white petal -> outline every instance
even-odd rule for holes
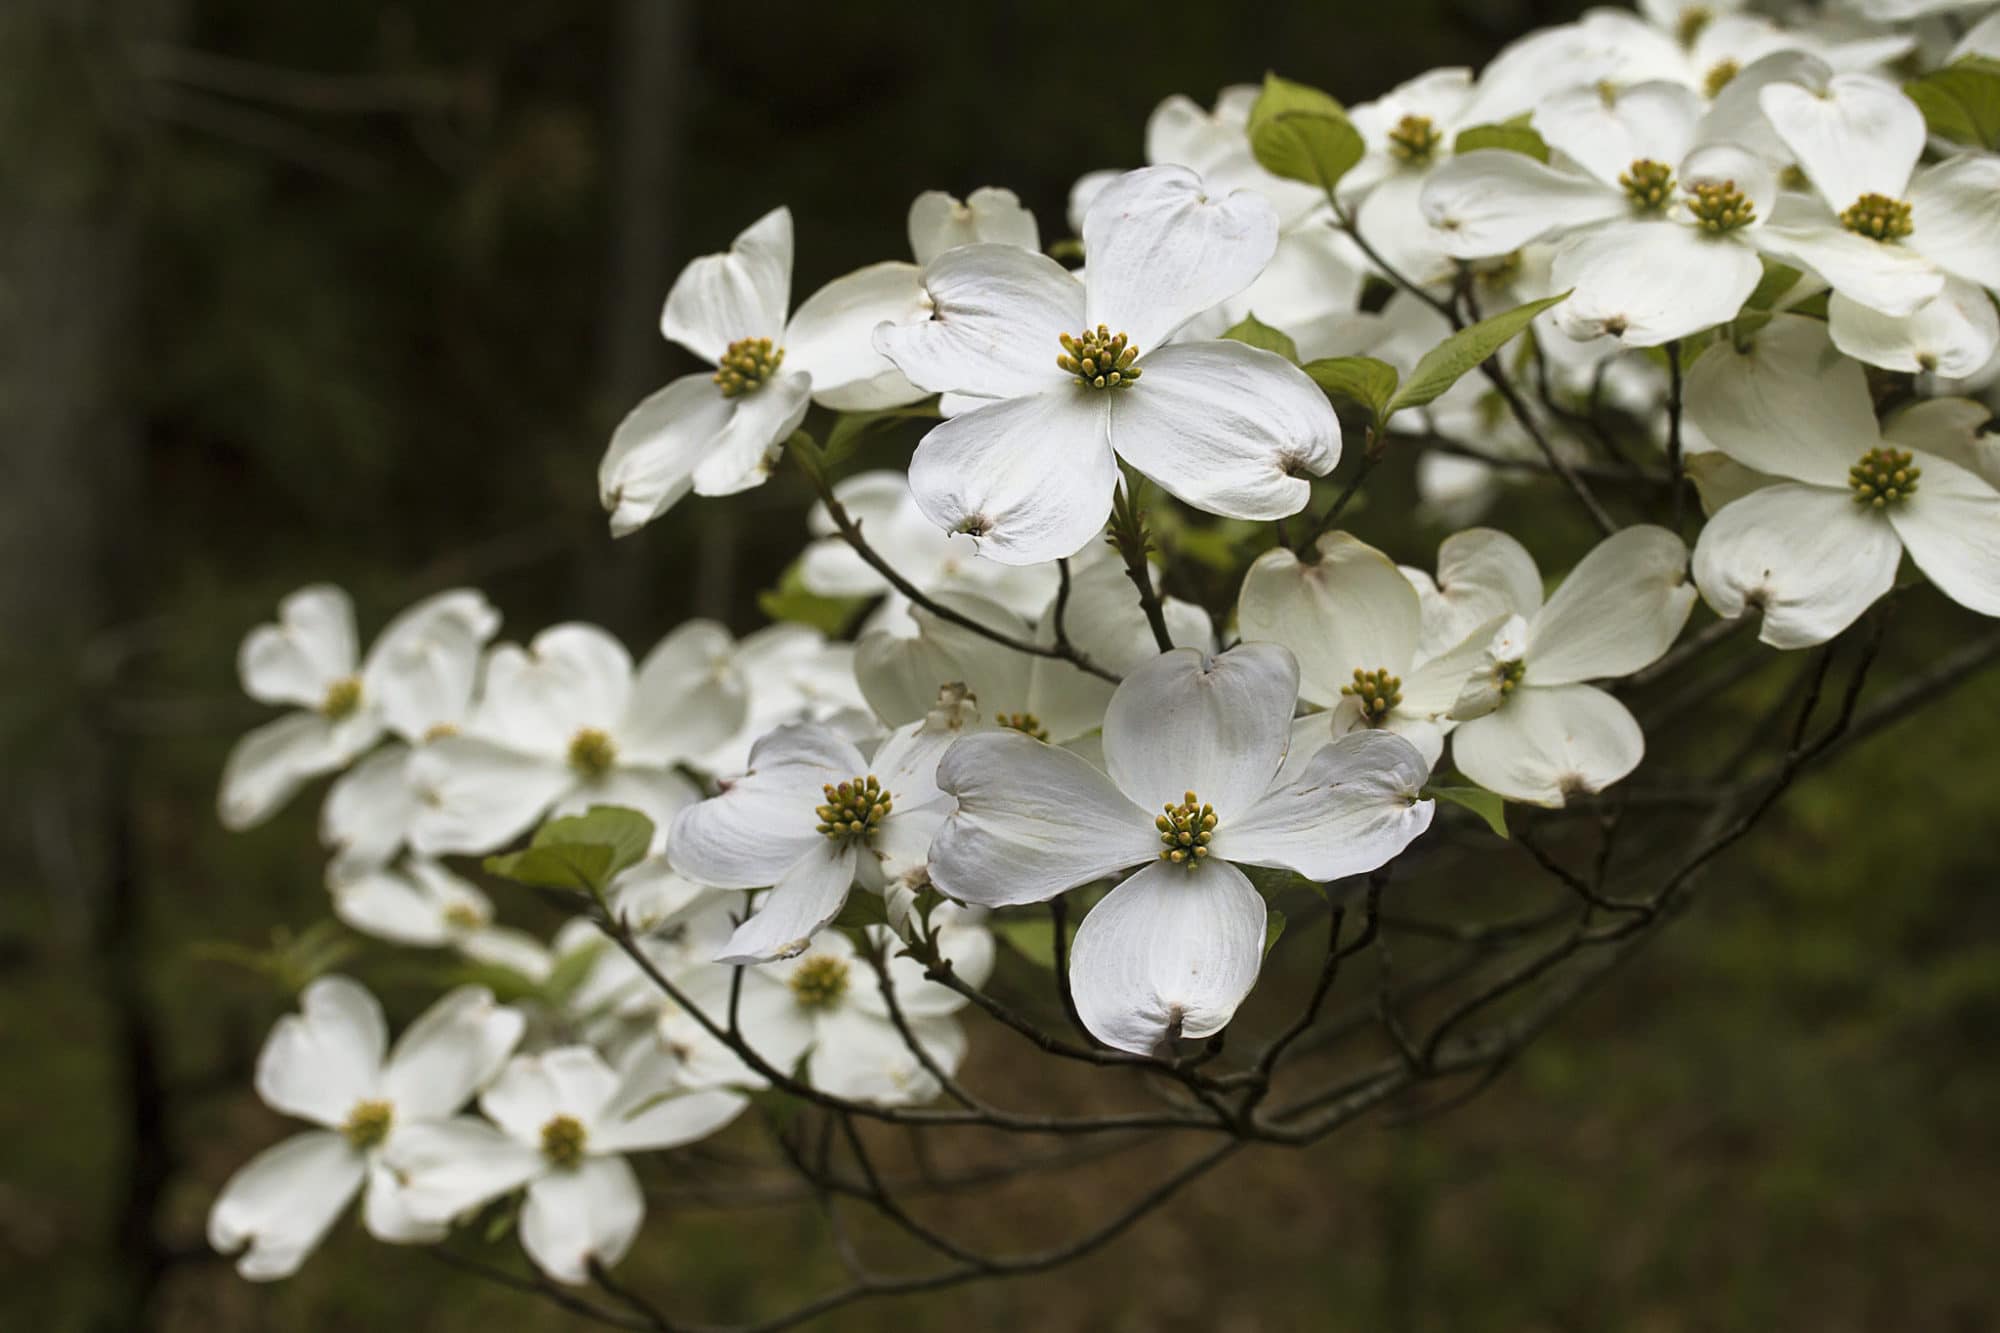
[[[482,702],[472,728],[476,733],[528,752],[563,757],[578,730],[592,728],[613,733],[624,714],[632,689],[633,665],[625,647],[601,628],[583,623],[568,623],[543,630],[526,649],[505,643],[490,654]]]
[[[306,780],[336,768],[352,757],[339,740],[339,728],[315,712],[295,712],[271,721],[242,737],[232,748],[226,760],[218,794],[218,813],[223,826],[232,830],[248,829],[271,817]]]
[[[1451,735],[1456,766],[1479,785],[1510,800],[1560,808],[1571,795],[1598,791],[1628,775],[1644,756],[1644,735],[1626,707],[1613,697],[1588,685],[1575,684],[1517,690],[1503,707],[1486,716],[1462,723]]]
[[[1323,391],[1284,358],[1233,340],[1173,344],[1142,358],[1144,378],[1131,388],[1104,392],[1110,400],[1109,437],[1115,452],[1171,493],[1197,509],[1236,518],[1267,519],[1295,514],[1308,503],[1312,489],[1306,474],[1324,476],[1338,463],[1341,450],[1339,423]]]
[[[1780,165],[1789,164],[1794,156],[1766,117],[1760,104],[1761,91],[1768,85],[1784,83],[1823,88],[1834,72],[1826,63],[1815,56],[1802,51],[1789,50],[1770,53],[1748,63],[1718,93],[1696,130],[1696,142],[1706,145],[1728,145],[1753,154],[1767,162]]]
[[[1355,214],[1355,225],[1361,236],[1386,264],[1419,287],[1434,287],[1451,281],[1455,272],[1445,233],[1434,227],[1424,214],[1422,202],[1429,173],[1407,170],[1393,172],[1365,196]],[[1351,303],[1345,308],[1351,312],[1357,303]]]
[[[1995,414],[1986,404],[1967,398],[1920,399],[1895,413],[1883,426],[1884,441],[1912,450],[1940,456],[1980,475],[1990,484],[2000,488],[2000,436],[1985,430]]]
[[[410,1210],[403,1183],[378,1155],[368,1161],[363,1202],[363,1220],[368,1233],[377,1240],[397,1244],[432,1244],[445,1240],[450,1229],[443,1224],[420,1220]]]
[[[1352,320],[1368,269],[1367,262],[1351,238],[1322,220],[1313,220],[1281,234],[1272,260],[1254,282],[1219,308],[1227,315],[1217,332],[1252,312],[1269,325],[1295,333],[1298,326],[1329,317]],[[1415,189],[1409,191],[1406,203],[1410,219],[1418,231],[1429,231],[1416,210]],[[1433,261],[1440,255],[1434,237],[1425,244]]]
[[[1126,332],[1142,353],[1160,343],[1190,319],[1246,288],[1272,258],[1278,239],[1277,215],[1262,195],[1245,190],[1211,194],[1200,176],[1185,167],[1162,165],[1130,172],[1107,185],[1094,199],[1084,221],[1087,299],[1086,326],[1105,324],[1115,332]]]
[[[1096,665],[1121,675],[1158,655],[1158,648],[1122,562],[1111,558],[1086,562],[1074,572],[1065,622],[1074,645]],[[1164,599],[1164,610],[1171,640],[1178,646],[1211,649],[1214,645],[1213,628],[1203,610],[1169,597]]]
[[[822,1017],[816,1025],[816,1042],[806,1069],[812,1086],[831,1095],[889,1105],[927,1102],[940,1095],[941,1089],[892,1024],[849,1005]],[[949,1017],[912,1018],[908,1025],[921,1048],[948,1074],[956,1070],[965,1053],[966,1039],[958,1021]]]
[[[1483,627],[1490,638],[1492,621],[1512,615],[1533,616],[1542,603],[1542,579],[1533,559],[1514,537],[1490,528],[1473,528],[1451,535],[1440,545],[1436,581],[1437,599],[1425,601],[1422,656],[1429,657],[1454,649]]]
[[[917,196],[908,213],[907,232],[913,255],[919,265],[924,265],[949,249],[981,242],[1008,245],[1031,251],[1040,250],[1039,232],[1034,216],[1010,189],[984,186],[972,192],[964,203],[941,191],[927,191]]]
[[[748,1099],[737,1093],[718,1090],[691,1090],[660,1097],[657,1089],[631,1088],[606,1107],[591,1139],[593,1151],[616,1152],[654,1151],[677,1147],[704,1139],[724,1128],[748,1106]]]
[[[1945,459],[1928,455],[1913,455],[1922,473],[1916,492],[1903,504],[1887,506],[1888,520],[1919,569],[1948,596],[1965,607],[1988,616],[2000,615],[2000,493],[1977,475]]]
[[[2000,319],[1988,294],[1979,287],[1956,278],[1948,279],[1940,295],[1908,316],[1885,315],[1835,292],[1829,300],[1829,329],[1835,346],[1857,360],[1886,369],[1908,373],[1933,373],[1950,378],[1970,377],[1980,371],[2000,347]]]
[[[1255,561],[1244,580],[1237,610],[1242,639],[1275,643],[1289,649],[1301,665],[1300,695],[1328,707],[1339,702],[1355,671],[1386,669],[1399,676],[1415,659],[1423,618],[1417,593],[1387,556],[1347,534],[1336,532],[1323,535],[1317,543],[1318,561],[1307,565],[1282,546],[1266,552]]]
[[[461,986],[447,993],[410,1025],[397,1042],[382,1073],[382,1089],[401,1117],[428,1119],[442,1118],[459,1111],[475,1092],[496,1075],[521,1038],[525,1021],[520,1011],[496,1004],[491,993],[482,987]]]
[[[1079,1013],[1091,1033],[1111,1047],[1139,1054],[1154,1054],[1171,1036],[1200,1038],[1225,1028],[1255,983],[1261,964],[1266,931],[1266,905],[1240,871],[1225,861],[1208,861],[1193,871],[1156,860],[1111,891],[1084,918],[1073,945],[1069,975]]]
[[[1296,778],[1268,792],[1240,818],[1220,820],[1210,855],[1230,861],[1289,869],[1322,883],[1372,870],[1396,856],[1430,826],[1435,802],[1419,798],[1431,765],[1406,739],[1383,730],[1366,729],[1350,732],[1318,750]]]
[[[1761,278],[1763,268],[1756,252],[1728,235],[1714,235],[1676,220],[1614,222],[1571,235],[1557,250],[1552,274],[1558,287],[1575,289],[1555,311],[1562,329],[1575,339],[1610,335],[1627,347],[1652,347],[1706,330],[1734,318]]]
[[[390,727],[409,740],[417,740],[437,724],[462,724],[470,707],[479,672],[481,652],[500,624],[499,614],[479,592],[459,588],[430,597],[400,614],[377,638],[363,667],[364,695],[377,707]]]
[[[320,583],[296,590],[281,602],[278,623],[259,626],[245,638],[238,655],[239,674],[246,693],[265,703],[291,703],[315,709],[323,702],[329,685],[355,673],[358,655],[352,603],[343,589]]]
[[[793,221],[787,207],[770,211],[737,236],[729,251],[696,258],[680,273],[667,297],[661,320],[661,333],[710,363],[718,363],[730,343],[747,338],[781,339],[789,300],[793,247]]]
[[[1836,290],[1861,303],[1893,315],[1907,315],[1935,297],[1943,287],[1943,273],[1916,250],[1894,242],[1879,241],[1844,229],[1829,217],[1796,222],[1782,209],[1773,223],[1746,233],[1762,253],[1816,274]]]
[[[1871,74],[1838,74],[1820,92],[1784,82],[1766,86],[1759,92],[1759,105],[1828,205],[1839,211],[1869,192],[1895,199],[1903,196],[1926,140],[1925,122],[1917,106],[1894,84]]]
[[[928,321],[879,325],[873,344],[914,384],[930,392],[959,392],[981,397],[1010,398],[1039,392],[1070,378],[1057,365],[1061,335],[1082,332],[1085,294],[1081,283],[1048,256],[1006,245],[983,244],[948,250],[926,265],[921,280],[931,308]]]
[[[1596,85],[1578,85],[1554,92],[1536,104],[1531,124],[1551,147],[1569,155],[1604,183],[1614,186],[1636,160],[1649,160],[1671,166],[1679,162],[1692,144],[1695,126],[1702,112],[1701,98],[1692,90],[1676,83],[1650,82],[1619,89],[1608,98]]]
[[[1724,619],[1735,619],[1747,609],[1762,608],[1761,640],[1777,648],[1790,649],[1822,643],[1848,626],[1892,585],[1901,552],[1897,536],[1883,516],[1856,504],[1850,491],[1786,483],[1760,489],[1720,509],[1702,531],[1693,556],[1693,574],[1706,602]]]
[[[1679,537],[1661,527],[1635,524],[1600,542],[1571,572],[1528,627],[1526,680],[1533,685],[1558,685],[1587,679],[1626,676],[1654,661],[1671,646],[1696,601],[1696,588],[1688,579],[1688,551]]]
[[[375,1097],[387,1039],[382,1009],[369,991],[343,976],[324,976],[307,985],[300,998],[300,1012],[279,1019],[261,1050],[254,1080],[259,1097],[273,1109],[332,1128],[343,1124],[357,1102]]]
[[[410,759],[410,780],[418,795],[418,811],[410,829],[410,846],[424,854],[482,854],[496,850],[526,831],[558,799],[575,784],[575,776],[561,760],[524,753],[468,736],[442,738],[420,748]]]
[[[1151,815],[1125,798],[1109,778],[1072,753],[1009,730],[964,736],[947,753],[938,771],[940,787],[957,798],[957,806],[932,842],[929,873],[939,890],[961,901],[993,907],[1039,901],[1155,856],[1159,847]]]
[[[241,1253],[236,1266],[239,1276],[256,1281],[280,1279],[295,1273],[360,1188],[365,1172],[364,1158],[337,1133],[315,1132],[294,1136],[260,1153],[231,1177],[212,1206],[207,1220],[208,1243],[224,1256]]]
[[[644,1194],[627,1161],[621,1156],[586,1157],[573,1168],[552,1170],[530,1183],[520,1217],[521,1243],[538,1268],[556,1280],[577,1286],[587,1282],[592,1261],[609,1268],[624,1258],[644,1221]]]
[[[593,1048],[580,1045],[555,1047],[535,1055],[518,1055],[508,1062],[498,1078],[482,1094],[478,1104],[485,1115],[517,1141],[539,1146],[543,1127],[557,1115],[568,1115],[589,1128],[618,1090],[619,1077]]]
[[[2000,156],[1965,153],[1923,170],[1912,180],[1909,193],[1913,230],[1907,244],[1950,273],[1987,289],[2000,289],[2000,246],[1994,242],[2000,231]]]
[[[724,397],[708,372],[680,377],[640,402],[617,426],[599,468],[600,501],[609,514],[612,536],[628,535],[662,515],[692,489],[694,471],[727,428],[735,412],[735,400]]]
[[[582,814],[595,806],[614,806],[639,811],[653,822],[655,830],[650,852],[663,851],[667,833],[680,811],[702,800],[702,791],[675,769],[660,767],[629,767],[621,765],[601,776],[572,784],[550,807],[551,816]]]
[[[1626,214],[1628,208],[1622,192],[1582,173],[1548,166],[1525,154],[1501,149],[1481,149],[1455,157],[1431,173],[1421,194],[1421,208],[1429,224],[1443,234],[1441,243],[1448,253],[1461,258],[1484,258],[1505,255],[1531,242]]]
[[[824,803],[823,786],[867,775],[867,766],[856,748],[824,727],[806,724],[778,728],[760,740],[751,752],[749,770],[717,796],[690,807],[677,816],[669,839],[674,867],[694,880],[725,888],[769,887],[807,852],[827,842],[816,830],[815,808]]]
[[[422,1122],[396,1128],[383,1150],[383,1162],[403,1180],[400,1203],[419,1223],[443,1223],[489,1200],[519,1188],[547,1168],[538,1146],[539,1123],[534,1141],[515,1138],[486,1121],[467,1116],[446,1121]]]
[[[656,645],[638,669],[624,716],[614,730],[621,760],[648,765],[668,764],[700,757],[736,733],[748,714],[748,684],[732,660],[735,643],[727,628],[710,620],[686,621]]]
[[[1298,693],[1298,667],[1293,654],[1276,644],[1250,643],[1213,657],[1194,649],[1178,649],[1154,658],[1127,675],[1113,696],[1104,723],[1104,750],[1108,773],[1119,789],[1151,819],[1164,806],[1177,805],[1190,789],[1225,821],[1244,813],[1264,794],[1283,761]]]
[[[1821,323],[1801,316],[1779,315],[1757,332],[1748,352],[1738,352],[1726,338],[1709,347],[1688,372],[1685,399],[1688,418],[1715,447],[1756,471],[1844,489],[1850,468],[1879,441],[1864,371],[1838,354]]]
[[[320,838],[335,854],[333,874],[342,879],[384,865],[402,845],[418,813],[417,795],[408,775],[413,756],[410,746],[392,742],[363,759],[331,785],[321,812]]]
[[[946,421],[925,435],[910,463],[910,483],[920,509],[941,529],[974,535],[981,555],[1008,565],[1033,564],[1073,555],[1096,538],[1109,513],[1118,470],[1109,435],[1110,399],[1125,391],[1095,391],[1061,383],[1049,391],[981,408]]]
[[[378,869],[335,884],[332,889],[335,916],[355,930],[396,943],[416,947],[438,947],[450,942],[451,933],[440,902],[422,890],[408,875],[399,870]]]
[[[750,964],[795,956],[807,949],[815,935],[841,912],[856,875],[858,850],[815,834],[815,844],[783,871],[752,913],[716,955],[716,962]]]
[[[807,299],[794,314],[785,332],[785,369],[809,373],[815,402],[842,411],[872,410],[917,401],[925,393],[912,384],[874,347],[873,330],[885,321],[896,325],[927,320],[931,309],[922,284],[919,264],[884,261],[836,278]]]
[[[786,372],[755,390],[732,399],[732,412],[721,433],[695,465],[692,476],[692,487],[697,495],[714,496],[734,494],[761,484],[774,468],[787,438],[798,429],[811,403],[811,376]]]

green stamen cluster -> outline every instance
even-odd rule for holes
[[[485,915],[473,904],[466,902],[456,902],[447,907],[443,914],[445,922],[456,929],[474,930],[486,925]]]
[[[1164,847],[1159,856],[1163,860],[1192,869],[1209,855],[1209,846],[1218,821],[1212,806],[1200,802],[1194,791],[1186,791],[1180,805],[1168,804],[1163,806],[1164,814],[1154,820]]]
[[[739,339],[728,346],[712,378],[724,396],[732,398],[756,391],[776,373],[784,358],[784,348],[774,346],[770,337]]]
[[[1483,289],[1498,289],[1513,281],[1518,275],[1522,266],[1522,256],[1519,249],[1495,258],[1473,262],[1473,280]]]
[[[839,958],[821,954],[807,958],[794,971],[788,983],[796,1002],[801,1008],[817,1011],[831,1008],[843,998],[849,986],[849,966]]]
[[[457,725],[447,722],[440,722],[428,727],[421,738],[426,742],[449,738],[459,735],[459,729]]]
[[[1503,698],[1512,694],[1519,686],[1525,674],[1525,662],[1519,659],[1497,664],[1494,675],[1496,686]]]
[[[1369,725],[1376,725],[1402,701],[1400,690],[1400,678],[1392,675],[1386,668],[1368,671],[1358,668],[1353,671],[1353,683],[1341,687],[1341,695],[1356,699],[1365,722]]]
[[[570,743],[567,757],[569,766],[578,773],[588,778],[598,778],[609,772],[616,762],[617,748],[610,736],[600,729],[587,727],[576,732]]]
[[[1892,448],[1877,448],[1869,450],[1850,470],[1849,478],[1856,502],[1879,509],[1904,500],[1915,493],[1922,469],[1914,467],[1912,453]]]
[[[1868,193],[1863,195],[1840,214],[1841,224],[1849,231],[1880,241],[1901,239],[1912,234],[1913,226],[1910,203],[1877,193]]]
[[[1050,734],[1035,714],[1023,712],[999,714],[995,720],[1000,727],[1018,731],[1038,741],[1049,742]]]
[[[573,1167],[583,1158],[587,1132],[579,1120],[567,1114],[559,1114],[546,1122],[541,1131],[541,1150],[544,1157],[556,1167]]]
[[[1754,204],[1742,193],[1733,180],[1719,182],[1702,182],[1688,187],[1688,208],[1704,231],[1724,233],[1745,227],[1754,221],[1756,216]]]
[[[1064,351],[1057,358],[1057,365],[1074,376],[1079,384],[1094,389],[1129,388],[1140,378],[1142,371],[1133,364],[1139,349],[1130,345],[1126,333],[1111,334],[1105,325],[1101,324],[1093,331],[1087,330],[1079,335],[1061,334],[1058,339]]]
[[[1676,35],[1682,46],[1691,46],[1713,19],[1713,12],[1705,6],[1689,6],[1681,12],[1676,27]]]
[[[870,774],[865,779],[858,777],[837,785],[823,784],[825,803],[816,807],[817,831],[836,843],[862,843],[868,840],[891,811],[893,803],[890,793],[882,789],[878,778]]]
[[[319,709],[320,714],[329,721],[339,721],[351,716],[359,709],[362,699],[362,685],[359,678],[350,676],[339,679],[330,684]]]
[[[1707,70],[1704,80],[1704,92],[1706,97],[1712,100],[1740,74],[1741,67],[1737,61],[1725,57]]]
[[[379,1145],[387,1138],[394,1121],[394,1104],[385,1100],[361,1100],[354,1105],[340,1131],[351,1146],[358,1150],[366,1150]]]
[[[1636,159],[1618,179],[1634,211],[1641,213],[1663,212],[1672,196],[1674,181],[1672,169],[1668,165],[1649,159]]]
[[[1429,117],[1417,115],[1406,115],[1387,132],[1389,153],[1401,162],[1419,164],[1430,161],[1443,140],[1443,136]]]

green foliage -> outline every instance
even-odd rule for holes
[[[1267,74],[1262,93],[1250,113],[1248,132],[1255,159],[1274,175],[1310,184],[1330,192],[1365,153],[1365,143],[1338,101],[1316,89]]]
[[[888,926],[885,899],[879,894],[863,890],[850,893],[841,911],[835,918],[833,924],[837,927],[851,931],[860,931],[872,926]]]
[[[938,399],[933,397],[916,404],[871,411],[841,413],[835,420],[821,449],[820,465],[829,472],[847,461],[864,442],[904,421],[939,419]]]
[[[1947,67],[1905,82],[1904,91],[1922,109],[1930,133],[1953,142],[1974,145],[1990,151],[2000,151],[2000,60],[1971,55]]]
[[[1504,800],[1499,796],[1482,788],[1465,786],[1438,786],[1425,788],[1422,793],[1425,797],[1444,801],[1469,810],[1478,815],[1494,833],[1503,838],[1509,837],[1504,810]]]
[[[1755,310],[1768,310],[1797,283],[1801,275],[1799,270],[1764,256],[1762,260],[1763,272],[1759,282],[1745,302],[1745,308]]]
[[[757,597],[758,608],[770,621],[803,623],[833,638],[842,635],[867,603],[867,598],[830,597],[815,593],[804,586],[800,565],[795,561],[783,573],[777,586],[760,592]]]
[[[1053,970],[1056,958],[1052,916],[1045,912],[1037,910],[1025,914],[994,917],[988,923],[999,940],[1030,963],[1042,968]],[[1077,930],[1074,917],[1065,919],[1065,942],[1072,941]]]
[[[1267,925],[1263,951],[1264,957],[1268,956],[1284,933],[1287,925],[1287,918],[1283,912],[1274,907],[1268,907],[1267,912]]]
[[[1298,355],[1295,343],[1288,335],[1259,321],[1253,311],[1241,321],[1223,333],[1222,338],[1238,341],[1263,350],[1274,352],[1297,365]]]
[[[1453,150],[1455,154],[1463,154],[1481,149],[1497,149],[1522,153],[1544,163],[1549,161],[1550,149],[1539,133],[1525,124],[1502,123],[1473,126],[1460,131],[1454,141]]]
[[[1356,405],[1367,411],[1370,426],[1379,426],[1388,418],[1390,401],[1396,394],[1399,377],[1394,367],[1376,358],[1363,356],[1314,359],[1301,367],[1330,397]]]
[[[1568,291],[1524,304],[1457,331],[1426,353],[1419,361],[1408,380],[1404,381],[1388,404],[1389,413],[1435,401],[1463,376],[1500,350],[1507,342],[1526,329],[1535,316],[1567,298]]]
[[[548,820],[536,832],[527,850],[487,857],[482,864],[489,873],[527,885],[601,896],[617,873],[644,858],[654,835],[654,822],[640,812],[616,806],[592,806],[585,814]]]
[[[296,935],[282,925],[271,930],[269,947],[260,950],[224,941],[200,941],[190,947],[190,956],[198,961],[225,963],[268,978],[287,994],[295,994],[315,979],[332,971],[360,950],[361,942],[338,922],[330,919],[319,921]]]

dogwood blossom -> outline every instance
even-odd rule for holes
[[[384,940],[415,947],[452,947],[469,958],[528,974],[537,967],[541,950],[534,938],[520,931],[495,925],[492,901],[482,891],[435,860],[411,856],[400,865],[337,878],[330,884],[336,916],[352,928]]]

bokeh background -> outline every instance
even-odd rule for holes
[[[234,648],[288,589],[324,578],[354,591],[366,634],[418,595],[467,581],[488,591],[518,638],[560,618],[598,619],[641,648],[691,613],[754,629],[757,597],[796,552],[806,497],[789,478],[729,502],[692,504],[617,546],[604,535],[593,472],[612,423],[689,361],[657,337],[657,307],[678,267],[782,201],[798,216],[797,296],[860,264],[904,255],[903,210],[921,189],[1011,185],[1059,238],[1068,184],[1085,169],[1139,163],[1144,118],[1159,99],[1282,72],[1358,102],[1430,66],[1481,61],[1511,36],[1574,12],[1567,0],[1440,0],[1251,7],[1208,0],[1127,6],[1000,0],[973,7],[682,1],[10,0],[0,13],[0,1205],[0,1328],[45,1330],[559,1329],[571,1320],[342,1229],[295,1280],[252,1288],[203,1247],[202,1215],[230,1170],[287,1129],[248,1094],[250,1060],[287,996],[226,956],[325,917],[311,790],[263,830],[227,837],[214,822],[213,787],[229,742],[263,715],[236,692]],[[1992,1258],[2000,1244],[1999,901],[1991,776],[2000,697],[1991,684],[1850,754],[1724,864],[1698,910],[1468,1108],[1411,1130],[1362,1125],[1306,1153],[1252,1152],[1080,1268],[837,1317],[825,1326],[1175,1330],[1991,1329],[2000,1326]],[[668,1189],[624,1275],[677,1311],[718,1320],[774,1310],[836,1276],[812,1209],[709,1210]],[[1143,1151],[971,1205],[976,1234],[1035,1245],[1131,1188]],[[1427,561],[1442,531],[1376,502],[1358,526],[1400,559]],[[426,990],[379,950],[353,962],[406,1018]],[[974,1080],[1016,1077],[987,1033],[973,1050]],[[1940,643],[1972,628],[1924,597]],[[1515,854],[1495,851],[1492,877],[1520,873]]]

